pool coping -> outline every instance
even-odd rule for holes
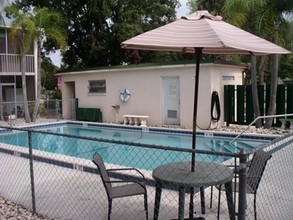
[[[187,134],[189,135],[192,134],[192,130],[188,129],[168,127],[155,127],[151,126],[143,127],[131,125],[127,125],[111,123],[90,122],[82,121],[74,121],[66,120],[64,121],[48,122],[39,124],[27,125],[20,126],[16,128],[21,128],[48,127],[53,125],[64,124],[72,124],[79,125],[87,127],[101,127],[116,128],[120,128],[128,130],[139,130],[143,132],[148,132],[150,131],[166,133]],[[197,130],[195,134],[207,137],[228,137],[233,138],[237,136],[240,132],[217,131],[218,130]],[[282,136],[283,135],[271,134],[246,133],[244,133],[238,138],[246,138],[260,140],[268,140],[270,141],[274,139]],[[6,127],[7,129],[12,128],[10,127]]]

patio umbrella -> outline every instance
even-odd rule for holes
[[[254,55],[277,54],[287,54],[291,52],[268,41],[227,23],[223,21],[221,16],[213,16],[207,11],[201,10],[166,25],[144,33],[122,42],[122,48],[131,49],[163,51],[174,51],[188,53],[195,53],[196,57],[195,83],[194,94],[193,124],[192,137],[192,149],[195,149],[196,141],[197,108],[198,102],[198,92],[199,76],[200,62],[202,54],[241,54]],[[195,155],[193,152],[192,156],[191,171],[194,171]]]

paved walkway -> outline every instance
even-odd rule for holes
[[[38,213],[57,219],[107,219],[107,197],[102,183],[98,175],[83,172],[38,162],[34,162],[34,173],[36,197],[36,207]],[[31,210],[32,209],[30,181],[29,166],[28,160],[10,155],[0,153],[0,167],[2,167],[0,174],[1,179],[6,180],[0,182],[0,195],[5,198],[11,201],[21,205]],[[137,196],[130,198],[115,199],[113,202],[113,208],[112,219],[145,219],[145,213],[143,207],[143,196]],[[178,205],[178,192],[163,189],[160,215],[160,219],[171,219],[177,217]],[[149,215],[152,219],[153,211],[155,188],[148,186]],[[207,209],[206,219],[215,219],[216,207],[214,203],[214,210]],[[197,196],[196,196],[195,204],[198,209],[200,203]],[[189,198],[187,193],[186,198],[186,207],[188,207]],[[227,212],[223,204],[223,213]],[[222,203],[226,203],[225,198]],[[208,190],[205,194],[209,195]],[[224,218],[228,216],[223,214]]]
[[[6,126],[4,127],[9,126],[16,127],[23,126],[32,125],[36,124],[49,123],[57,122],[57,120],[53,118],[38,118],[35,122],[27,123],[23,120],[25,119],[16,119],[9,121],[1,121],[0,119],[0,126]]]
[[[38,162],[34,162],[34,166],[36,198],[36,204],[37,212],[51,217],[55,219],[106,219],[107,211],[107,198],[99,176],[75,170],[63,168],[56,166]],[[281,151],[273,156],[269,163],[260,186],[257,198],[258,219],[292,219],[293,213],[293,195],[291,187],[293,160],[284,160],[288,155],[292,155],[292,147]],[[0,176],[2,181],[0,181],[0,195],[9,200],[30,209],[32,208],[31,201],[31,192],[30,183],[29,164],[27,159],[16,157],[12,155],[0,154]],[[113,219],[144,219],[143,202],[143,197],[134,197],[132,198],[114,200],[113,205]],[[167,190],[163,190],[160,217],[159,219],[169,219],[177,217],[177,192]],[[155,192],[153,187],[148,187],[148,193],[150,217],[153,213],[154,196]],[[207,213],[204,217],[207,219],[215,219],[217,197],[215,192],[215,198],[212,210],[207,207]],[[253,207],[252,202],[254,197],[248,196],[248,213],[250,217],[247,219],[252,219]],[[227,219],[225,203],[225,199],[223,196],[222,201],[222,210],[221,219]],[[198,209],[199,206],[198,195],[196,197],[195,204]],[[210,194],[211,193],[206,190],[207,202]],[[187,194],[186,199],[186,208],[189,199]]]

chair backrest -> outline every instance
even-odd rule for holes
[[[263,150],[259,150],[254,153],[254,154],[249,167],[247,175],[247,182],[248,186],[252,189],[254,193],[256,193],[264,171],[268,160],[271,158],[271,153],[267,152],[266,152]]]
[[[93,161],[97,166],[98,169],[103,183],[107,193],[108,197],[111,197],[111,191],[112,185],[111,185],[109,176],[104,163],[102,158],[99,153],[95,153],[93,157]]]

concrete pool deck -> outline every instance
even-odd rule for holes
[[[0,119],[0,126],[10,127],[30,126],[38,124],[50,123],[63,122],[61,121],[67,122],[73,120],[58,120],[55,118],[39,118],[34,122],[27,123],[22,119],[16,119],[9,121],[1,121]],[[280,135],[284,135],[290,133],[288,132],[293,132],[292,130],[276,128],[267,129],[261,128],[256,128],[252,125],[245,133],[251,134]],[[198,131],[204,131],[219,132],[238,133],[243,131],[247,126],[245,125],[229,125],[228,127],[224,126],[216,129],[206,130],[202,130],[198,129]],[[192,128],[181,128],[177,126],[162,126],[162,128],[169,128],[184,129],[192,130]],[[118,125],[114,123],[113,123],[107,123],[109,124]],[[154,128],[158,128],[158,126],[153,126],[153,129]],[[95,123],[93,122],[84,122],[87,123]],[[149,125],[150,129],[152,126],[150,125]],[[78,121],[81,122],[82,124],[82,121]]]
[[[0,119],[0,126],[10,127],[10,126],[14,127],[27,126],[36,124],[51,123],[57,122],[57,121],[56,119],[52,118],[39,118],[34,122],[26,123],[24,119],[14,119],[10,121],[1,121]],[[63,121],[61,120],[57,120],[59,121]]]
[[[107,199],[106,194],[99,176],[94,174],[87,173],[76,170],[63,168],[57,166],[39,162],[34,162],[35,187],[36,195],[36,204],[37,212],[55,219],[106,219],[107,213]],[[282,160],[292,154],[292,146],[281,150],[272,157],[264,174],[257,196],[257,203],[258,219],[290,219],[293,215],[293,191],[291,185],[293,175],[292,174],[293,160]],[[29,167],[29,163],[27,159],[0,153],[0,196],[23,206],[28,209],[32,208],[31,201],[31,197]],[[138,197],[118,199],[113,201],[112,219],[145,219],[145,213],[143,209],[143,197]],[[177,218],[178,205],[178,196],[177,192],[167,190],[163,190],[160,213],[160,220]],[[204,215],[205,219],[215,219],[217,207],[217,192],[214,192],[214,200],[212,209],[208,208],[210,191],[206,190],[206,207],[207,214]],[[153,209],[155,192],[154,187],[147,187],[148,192],[149,214],[151,220],[153,216]],[[248,196],[248,219],[252,219],[253,213],[253,200],[252,196]],[[226,199],[223,196],[221,207],[221,219],[227,219]],[[195,195],[195,204],[197,211],[199,206],[199,196]],[[187,193],[186,198],[186,207],[185,212],[187,212],[189,198]]]

